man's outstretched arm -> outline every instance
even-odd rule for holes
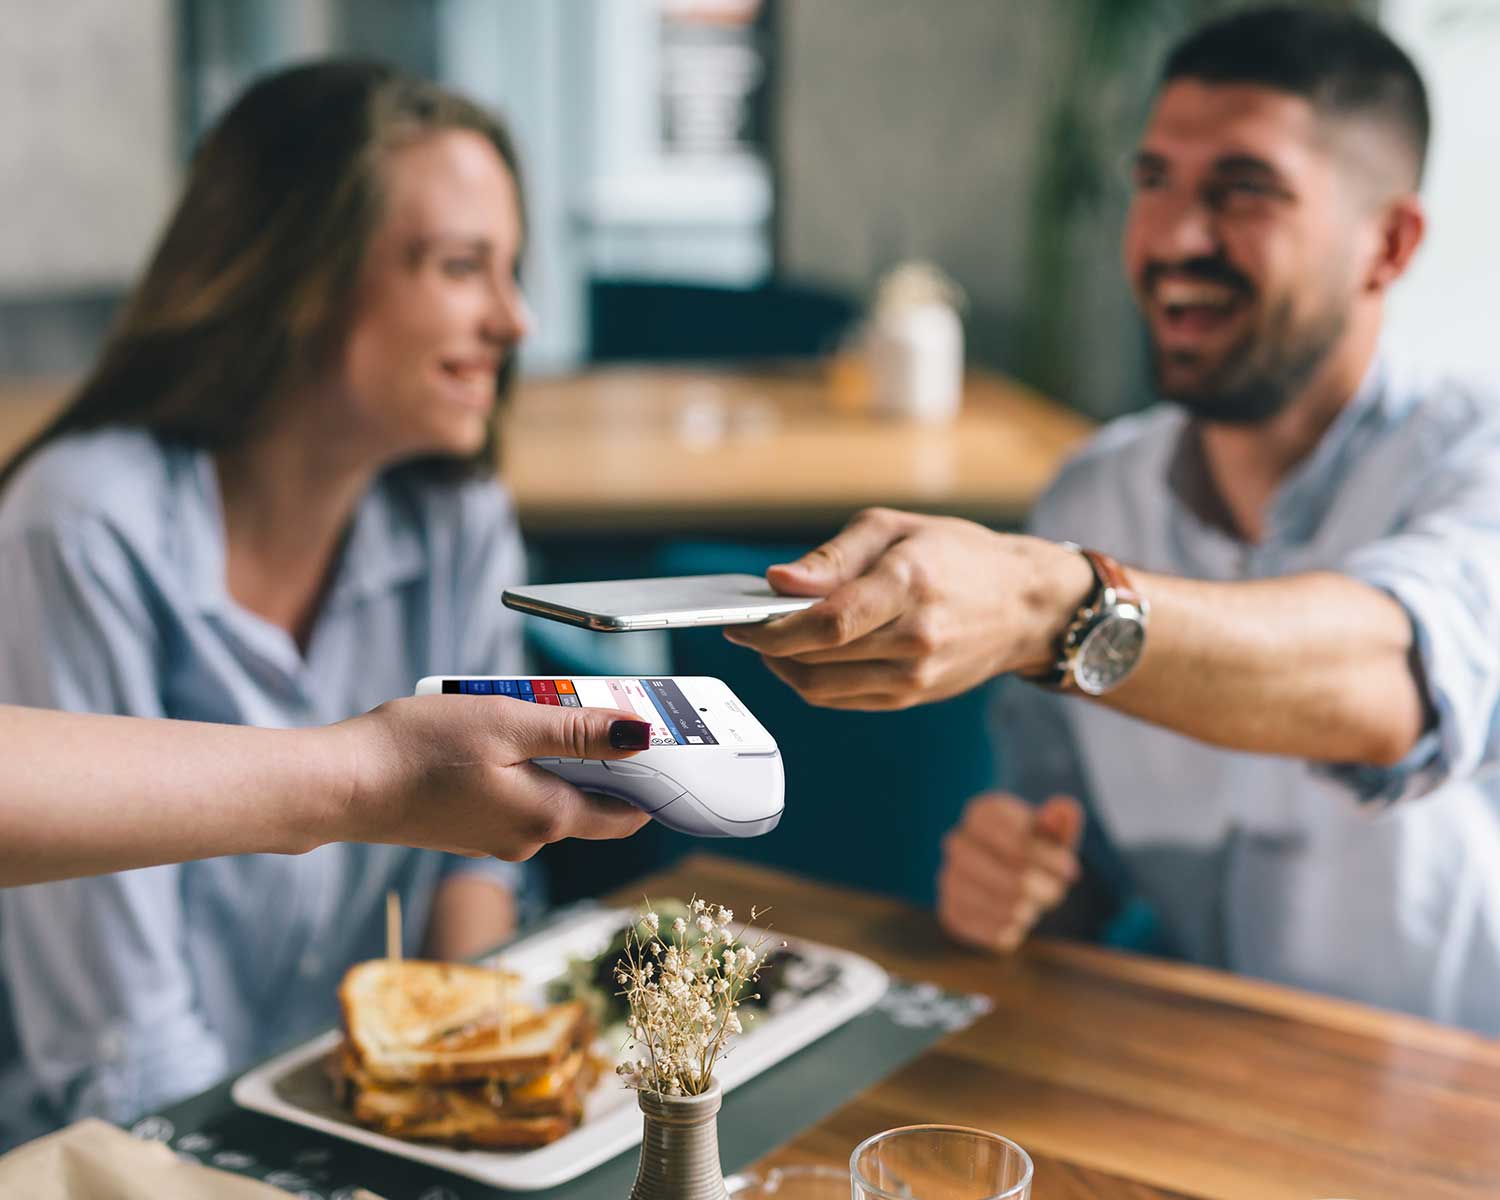
[[[825,596],[822,604],[764,625],[735,627],[726,636],[763,654],[769,667],[810,702],[835,707],[888,710],[945,698],[1005,672],[1040,673],[1052,663],[1060,636],[1095,585],[1088,561],[1069,547],[1034,537],[1002,534],[956,519],[872,509],[798,562],[771,569],[770,580],[783,593]],[[1098,702],[1192,737],[1232,749],[1383,767],[1401,762],[1430,723],[1423,687],[1414,666],[1412,624],[1405,610],[1385,592],[1351,577],[1326,571],[1251,582],[1205,582],[1132,571],[1132,580],[1151,605],[1150,628],[1140,665],[1124,684]]]

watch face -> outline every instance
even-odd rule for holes
[[[1075,679],[1081,690],[1093,695],[1103,694],[1121,683],[1139,661],[1144,644],[1144,626],[1141,620],[1133,615],[1116,613],[1107,617],[1088,634],[1080,649],[1076,662]]]

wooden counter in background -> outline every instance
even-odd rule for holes
[[[615,368],[525,383],[505,424],[505,467],[527,532],[640,534],[816,530],[836,526],[863,507],[879,505],[964,516],[994,525],[1019,523],[1066,456],[1089,434],[1088,421],[1010,380],[984,371],[969,374],[962,412],[951,425],[927,427],[839,411],[821,369],[809,368],[721,369]]]
[[[7,461],[20,444],[40,427],[52,412],[56,410],[73,385],[71,381],[55,379],[0,379],[0,463]]]
[[[598,369],[568,376],[524,380],[504,421],[503,463],[526,533],[539,536],[646,536],[748,532],[809,533],[834,527],[863,507],[879,504],[969,517],[993,525],[1016,524],[1092,426],[1080,416],[1000,375],[974,371],[967,380],[964,408],[953,425],[924,427],[839,411],[821,367],[678,368],[652,367]],[[55,408],[70,385],[55,381],[0,381],[0,458],[4,457]]]

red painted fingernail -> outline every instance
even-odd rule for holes
[[[610,727],[609,734],[610,745],[615,749],[630,750],[642,750],[650,747],[650,726],[646,722],[621,719],[613,722]]]

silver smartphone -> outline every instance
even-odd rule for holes
[[[811,607],[818,599],[783,596],[774,592],[763,578],[747,574],[724,574],[525,586],[508,589],[502,593],[502,602],[512,609],[599,631],[616,632],[696,626],[715,626],[756,623]]]

